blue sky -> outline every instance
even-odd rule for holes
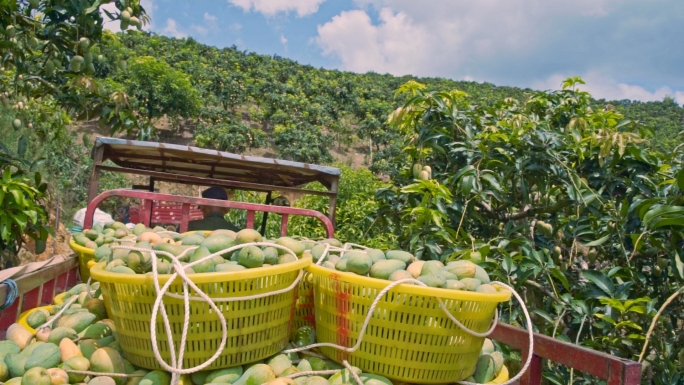
[[[219,47],[233,46],[263,54],[277,55],[315,66],[360,72],[372,71],[400,75],[435,76],[541,89],[556,89],[564,77],[579,75],[587,81],[586,89],[599,98],[616,99],[661,100],[668,94],[684,105],[684,0],[314,0],[141,0],[153,20],[149,30],[162,35],[182,38],[190,36],[201,42]]]

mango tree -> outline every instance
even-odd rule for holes
[[[646,331],[655,321],[656,310],[674,295],[673,303],[664,310],[645,347],[645,359],[658,368],[651,373],[657,383],[670,383],[683,374],[676,355],[684,346],[684,336],[678,336],[682,329],[684,296],[677,296],[684,280],[684,211],[682,195],[684,179],[679,152],[671,156],[658,156],[647,149],[646,141],[650,131],[636,122],[629,121],[612,108],[592,108],[590,95],[575,88],[581,78],[566,79],[560,91],[530,93],[524,102],[509,97],[488,107],[471,103],[467,95],[461,91],[427,92],[422,84],[410,81],[398,91],[407,98],[404,104],[390,115],[390,123],[405,135],[403,157],[398,157],[394,186],[377,192],[381,205],[377,218],[398,237],[400,244],[422,258],[445,261],[468,259],[481,264],[524,293],[540,332],[626,357],[638,360],[646,343]],[[550,367],[546,375],[554,383],[570,383],[574,374],[562,368]],[[506,321],[518,324],[521,320],[519,310],[507,308]]]

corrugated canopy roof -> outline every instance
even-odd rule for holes
[[[132,169],[160,172],[172,174],[260,184],[284,187],[295,187],[317,180],[329,189],[332,181],[339,179],[340,170],[336,168],[309,164],[285,160],[242,155],[195,147],[154,142],[137,141],[104,137],[97,137],[93,153],[94,159],[96,149],[103,147],[102,161],[109,160],[119,166]]]

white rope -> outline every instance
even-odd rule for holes
[[[59,318],[66,310],[68,310],[71,305],[78,300],[78,295],[73,295],[67,302],[63,303],[63,305],[62,309],[53,316],[46,322],[33,330],[37,331],[42,328],[51,326],[53,322]]]
[[[343,364],[351,374],[354,379],[357,383],[359,385],[364,385],[363,381],[361,380],[355,372],[352,367],[347,361],[348,360],[343,360]]]
[[[112,373],[104,373],[89,371],[84,371],[65,369],[64,371],[67,373],[80,374],[90,376],[96,376],[119,377],[129,378],[133,377],[143,377],[147,374],[137,373],[130,374]]]
[[[269,246],[284,250],[295,258],[298,258],[293,251],[283,246],[268,242],[254,242],[233,246],[214,253],[183,266],[180,261],[187,253],[196,249],[197,247],[185,249],[178,257],[166,252],[126,246],[113,246],[112,249],[123,249],[131,251],[148,252],[151,256],[153,281],[157,295],[152,311],[150,322],[150,329],[153,353],[159,364],[166,370],[172,374],[172,384],[176,385],[180,379],[180,375],[193,373],[204,369],[213,363],[222,354],[227,338],[227,324],[224,316],[215,303],[251,300],[276,295],[290,291],[297,287],[303,275],[303,271],[301,269],[296,279],[289,287],[275,291],[242,297],[210,298],[188,277],[184,269],[196,265],[220,255],[249,246]],[[198,366],[186,369],[182,368],[183,358],[188,332],[190,309],[190,300],[202,300],[207,303],[217,315],[221,323],[222,333],[221,342],[213,356]],[[163,299],[165,295],[176,298],[180,297],[184,300],[185,314],[177,360],[175,352],[169,320],[163,305]],[[168,341],[171,365],[164,361],[160,354],[156,334],[156,320],[160,310]],[[159,276],[157,264],[157,254],[164,255],[170,259],[175,270],[163,287],[159,288]],[[172,283],[180,276],[183,282],[183,297],[167,292]],[[188,287],[189,286],[201,297],[190,297]]]
[[[312,371],[297,372],[286,376],[286,378],[290,378],[292,379],[305,376],[313,376],[320,375],[318,376],[332,375],[336,374],[342,371],[341,369],[336,369],[332,370]]]
[[[303,275],[303,271],[299,270],[299,275],[289,287],[276,291],[244,297],[210,298],[196,286],[186,274],[184,268],[196,265],[217,256],[249,246],[270,246],[285,250],[296,258],[295,254],[288,248],[268,242],[254,242],[235,246],[214,253],[184,266],[178,260],[198,247],[185,249],[178,257],[166,252],[125,246],[115,246],[111,248],[151,253],[153,279],[157,296],[152,311],[150,326],[152,346],[155,357],[161,366],[172,374],[172,384],[177,385],[181,374],[189,374],[206,368],[218,358],[224,349],[227,337],[227,324],[224,316],[214,302],[227,302],[256,299],[288,292],[298,285]],[[221,342],[215,354],[201,365],[187,369],[182,369],[182,358],[184,353],[189,322],[189,304],[191,300],[207,302],[217,314],[221,322],[222,332]],[[354,346],[346,347],[331,343],[315,343],[308,346],[284,350],[284,354],[303,352],[319,347],[329,347],[351,353],[359,349],[375,309],[387,292],[401,284],[410,282],[426,288],[428,286],[414,278],[406,278],[392,283],[379,292],[369,309]],[[184,299],[185,314],[178,359],[176,361],[170,325],[162,300],[165,295]],[[491,283],[500,285],[510,290],[520,302],[527,320],[530,339],[529,353],[525,364],[518,374],[502,385],[508,385],[520,378],[529,367],[534,347],[532,325],[527,309],[518,293],[512,287],[497,281]],[[156,338],[156,319],[160,309],[167,335],[170,350],[171,366],[166,363],[160,354]],[[448,311],[441,298],[436,297],[440,307],[450,320],[465,332],[476,337],[487,337],[492,333],[498,323],[498,312],[495,311],[494,318],[490,328],[485,332],[481,333],[469,329],[458,320]],[[164,255],[171,259],[175,271],[163,287],[159,288],[156,254]],[[346,243],[342,249],[326,243],[326,247],[316,264],[321,265],[331,251],[338,251],[342,254],[356,244]],[[183,282],[183,296],[167,292],[171,284],[179,275]],[[309,375],[324,375],[338,373],[339,369],[332,371],[311,371],[295,373],[287,377],[292,378]],[[361,385],[361,381],[345,360],[344,365],[349,369],[356,381]],[[201,297],[189,297],[188,285],[197,293]],[[458,382],[465,385],[477,385],[469,382]]]
[[[308,346],[285,350],[281,352],[286,354],[291,353],[304,352],[310,349],[318,347],[329,347],[344,351],[351,353],[359,349],[375,309],[386,293],[400,284],[410,282],[420,286],[427,287],[424,283],[412,278],[409,278],[396,281],[381,290],[372,303],[364,320],[355,345],[351,347],[346,347],[331,343],[316,343]],[[506,385],[511,384],[519,379],[526,372],[530,365],[534,346],[533,333],[532,325],[528,311],[522,299],[514,289],[505,283],[494,281],[490,284],[503,286],[509,290],[518,300],[523,309],[527,322],[527,329],[529,337],[529,353],[524,366],[517,375],[510,379],[502,385]],[[469,329],[451,314],[444,304],[441,298],[436,297],[440,307],[450,320],[456,324],[460,329],[469,334],[476,337],[487,337],[492,334],[498,322],[498,311],[494,312],[494,319],[490,327],[486,332],[480,333]],[[316,265],[320,265],[325,258],[330,247],[327,246]],[[468,385],[478,385],[473,383],[462,381],[461,384]],[[344,249],[351,245],[355,244],[346,243]]]
[[[500,385],[509,385],[514,383],[523,376],[530,366],[534,350],[534,336],[531,319],[528,310],[519,294],[510,286],[502,282],[494,281],[490,284],[500,285],[508,289],[516,298],[519,302],[521,306],[527,322],[527,328],[529,340],[529,347],[527,357],[524,365],[516,375]],[[478,385],[480,384],[464,381],[460,381],[457,383],[464,385]]]

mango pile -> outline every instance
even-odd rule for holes
[[[19,323],[12,324],[7,332],[7,340],[0,341],[0,382],[9,385],[60,385],[73,384],[104,385],[170,385],[171,374],[158,370],[150,371],[135,367],[126,360],[117,340],[116,328],[113,321],[106,319],[106,312],[101,299],[91,297],[85,284],[79,284],[66,293],[64,301],[77,297],[69,307],[56,319],[52,319],[66,305],[56,305],[35,309],[28,315],[27,322],[31,327],[40,327],[34,334]],[[183,385],[233,384],[308,385],[346,384],[354,382],[351,372],[333,361],[294,353],[276,355],[265,360],[242,366],[195,373],[183,379]],[[292,334],[293,339],[286,349],[305,346],[315,343],[315,331],[310,327],[304,327]],[[357,368],[351,368],[366,385],[392,385],[392,381],[380,376],[363,373]],[[341,370],[333,375],[309,375],[291,379],[285,377],[295,373],[324,370]],[[99,295],[98,282],[89,287],[92,295]],[[110,376],[112,373],[131,375],[127,377]],[[42,326],[48,321],[52,321],[52,326]],[[85,371],[93,374],[82,374],[74,371]]]
[[[485,338],[484,343],[479,356],[474,375],[465,380],[468,382],[473,382],[483,384],[488,383],[499,376],[504,366],[504,357],[502,353],[496,350],[493,343],[490,339]]]
[[[411,278],[418,280],[429,287],[485,293],[498,293],[498,288],[490,284],[490,279],[486,271],[481,267],[472,262],[465,260],[452,261],[445,265],[439,261],[426,261],[418,260],[410,253],[399,250],[390,250],[386,252],[377,249],[355,250],[340,253],[332,249],[325,258],[322,266],[327,268],[373,278],[395,281]],[[318,244],[310,250],[315,262],[322,257],[326,245]]]
[[[182,235],[159,227],[151,229],[139,223],[129,232],[124,223],[114,222],[103,226],[95,226],[91,229],[74,235],[74,242],[88,248],[94,248],[94,260],[98,262],[106,261],[105,271],[123,274],[144,274],[152,271],[152,258],[150,252],[131,251],[114,247],[121,245],[143,249],[167,252],[177,257],[181,256],[180,261],[185,265],[199,260],[210,255],[237,245],[258,242],[272,243],[287,248],[299,257],[309,256],[304,243],[289,237],[282,237],[273,240],[265,239],[254,229],[245,229],[238,232],[227,230],[215,230],[205,236],[205,232],[196,232]],[[285,250],[271,246],[246,246],[233,252],[224,254],[185,269],[187,274],[200,273],[240,271],[247,269],[266,267],[296,261],[297,259]],[[166,255],[157,254],[157,273],[168,274],[172,272],[172,263]]]
[[[171,374],[158,370],[150,371],[136,367],[127,361],[117,339],[116,325],[108,318],[99,288],[99,282],[90,285],[82,284],[76,285],[62,296],[64,303],[35,309],[28,314],[26,324],[36,330],[30,330],[18,323],[11,325],[7,331],[7,340],[0,341],[0,382],[9,385],[60,385],[73,384],[104,385],[170,385]],[[183,385],[204,385],[227,384],[247,385],[256,384],[281,385],[332,385],[355,384],[355,380],[350,370],[330,360],[303,354],[290,353],[276,355],[267,359],[246,365],[209,371],[197,372],[183,378]],[[486,384],[502,372],[503,355],[496,351],[491,341],[486,338],[473,375],[468,381]],[[305,326],[293,332],[291,341],[284,350],[311,345],[316,342],[315,329]],[[360,378],[364,385],[394,385],[391,381],[384,377],[363,372],[352,366],[352,371]],[[313,373],[291,379],[286,377],[299,372],[338,370],[334,375]],[[115,377],[112,373],[125,374],[130,377]],[[301,242],[303,249],[312,245],[307,242]],[[331,239],[325,243],[337,244],[337,240]],[[312,252],[319,251],[314,243]]]

